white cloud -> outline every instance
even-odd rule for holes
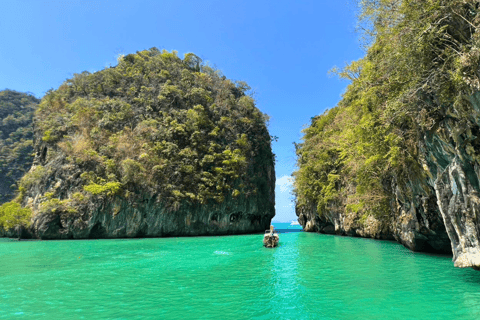
[[[289,192],[291,189],[293,182],[293,177],[286,175],[276,179],[276,185],[280,187],[280,191],[283,192]]]
[[[279,222],[281,221],[286,222],[298,219],[295,213],[294,197],[291,192],[293,185],[293,177],[287,175],[283,175],[285,176],[277,177],[276,182],[275,194],[276,194],[275,204],[276,214],[273,220]]]

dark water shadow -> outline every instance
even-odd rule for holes
[[[477,287],[480,286],[480,271],[475,270],[472,268],[466,268],[461,271],[465,271],[463,272],[458,272],[458,275],[461,279],[463,281],[470,284],[476,285]],[[460,268],[454,268],[457,269],[462,269]]]
[[[444,258],[451,258],[453,257],[453,253],[451,252],[431,251],[411,251],[417,254],[422,254],[428,256]],[[406,249],[408,249],[407,247]]]

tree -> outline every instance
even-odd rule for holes
[[[0,224],[4,229],[9,230],[14,228],[17,232],[18,237],[20,240],[21,232],[21,227],[26,227],[30,225],[31,211],[29,208],[22,208],[20,204],[15,202],[9,202],[0,206]]]
[[[0,204],[11,201],[15,195],[16,183],[25,173],[31,166],[33,159],[33,130],[32,121],[35,110],[40,100],[29,94],[13,91],[8,89],[0,91]]]
[[[392,196],[390,186],[392,180],[408,195],[411,190],[411,182],[426,174],[420,159],[419,139],[426,133],[437,130],[448,120],[449,132],[476,132],[478,126],[472,119],[474,108],[469,97],[480,90],[480,32],[480,2],[471,0],[357,0],[359,11],[359,25],[367,42],[367,51],[365,57],[342,68],[333,68],[332,72],[351,82],[337,107],[320,116],[314,117],[311,125],[304,130],[304,141],[296,148],[299,169],[295,174],[295,190],[298,207],[307,209],[316,207],[318,214],[343,211],[353,217],[380,216],[389,211],[388,202]],[[477,144],[453,134],[450,139],[459,141],[457,145],[459,150],[467,150],[476,157],[479,153]]]

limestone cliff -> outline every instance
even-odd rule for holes
[[[385,239],[395,239],[414,251],[443,252],[453,252],[454,266],[480,268],[480,221],[477,215],[480,203],[480,176],[478,156],[480,125],[480,92],[471,96],[472,109],[467,122],[451,117],[446,117],[431,130],[423,132],[419,141],[420,155],[419,159],[424,165],[425,174],[409,182],[403,190],[393,183],[389,189],[391,193],[390,203],[391,209],[388,215],[382,218],[369,216],[361,224],[356,214],[347,214],[343,211],[331,212],[321,217],[316,214],[315,208],[308,210],[303,207],[296,207],[300,224],[308,231]]]
[[[304,141],[297,145],[298,165],[299,169],[295,174],[296,211],[301,224],[308,231],[396,240],[412,250],[419,251],[453,253],[454,266],[480,269],[480,222],[477,216],[480,202],[480,37],[477,29],[480,24],[480,3],[455,0],[438,0],[429,2],[414,0],[406,2],[363,2],[360,16],[374,22],[371,31],[375,38],[365,57],[340,70],[338,74],[351,82],[340,103],[320,116],[314,117],[310,126],[304,130]]]
[[[232,82],[219,72],[205,65],[194,54],[187,54],[183,60],[174,52],[160,51],[153,48],[120,58],[117,66],[91,74],[87,72],[75,75],[56,90],[50,92],[43,98],[35,117],[34,162],[31,169],[19,182],[19,198],[23,206],[32,210],[32,224],[26,231],[33,237],[44,239],[68,239],[215,235],[259,232],[267,229],[274,214],[274,194],[275,178],[271,139],[266,127],[266,116],[255,107],[253,99],[245,93],[250,88],[243,82]]]
[[[50,175],[46,176],[39,181],[36,187],[28,193],[25,199],[26,203],[33,208],[34,212],[32,228],[23,233],[22,237],[33,237],[43,239],[80,239],[185,236],[242,234],[260,232],[268,228],[274,215],[272,204],[274,200],[273,190],[267,186],[262,193],[248,196],[228,197],[222,202],[211,201],[206,204],[184,204],[176,209],[170,208],[159,200],[156,195],[151,195],[143,192],[127,198],[123,195],[109,196],[98,196],[83,202],[76,207],[75,212],[70,213],[62,207],[46,212],[42,208],[42,203],[45,203],[44,190],[51,190],[62,191],[64,199],[69,199],[82,183],[80,176],[82,172],[79,167],[72,167],[61,163],[61,158],[54,162],[46,163],[46,167],[55,168]],[[261,168],[270,181],[275,179],[273,166]],[[9,236],[15,236],[15,232],[10,232]]]
[[[477,215],[480,209],[480,170],[479,166],[480,132],[480,92],[470,97],[472,108],[467,117],[460,119],[455,117],[447,116],[443,121],[439,122],[437,127],[422,136],[422,148],[424,153],[429,175],[429,184],[434,188],[438,206],[451,242],[455,266],[480,268],[480,219]],[[462,113],[463,109],[457,112]]]
[[[4,90],[0,92],[0,204],[11,200],[14,196],[16,182],[29,170],[33,160],[33,148],[32,144],[33,134],[32,119],[39,100],[30,94],[18,92],[11,90]]]
[[[388,240],[396,240],[412,250],[417,251],[445,253],[451,253],[450,241],[437,204],[434,189],[424,185],[424,189],[413,188],[408,191],[414,191],[413,196],[403,193],[394,182],[391,187],[390,209],[387,214],[380,217],[373,215],[364,215],[343,210],[330,211],[320,217],[313,206],[309,209],[304,206],[296,206],[296,212],[299,222],[306,231],[351,236],[365,237]]]

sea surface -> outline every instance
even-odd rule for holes
[[[275,224],[277,229],[281,230],[279,247],[272,249],[262,247],[262,235],[114,240],[20,241],[0,239],[0,319],[337,319],[480,319],[480,273],[471,269],[454,269],[450,256],[414,253],[394,242],[307,233],[284,224]]]

